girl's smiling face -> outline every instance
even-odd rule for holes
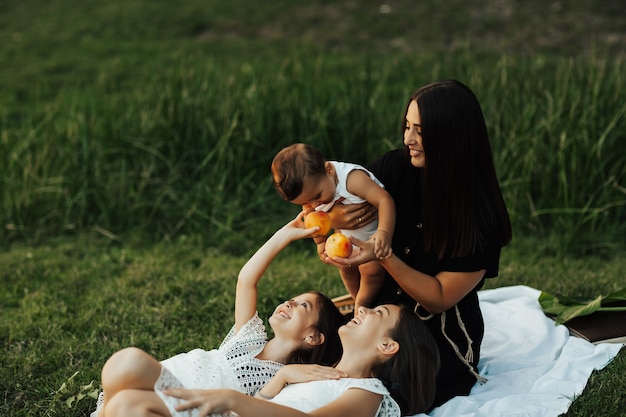
[[[270,325],[275,332],[287,331],[295,336],[300,335],[308,329],[316,327],[319,316],[319,306],[317,300],[317,295],[313,293],[306,293],[297,296],[277,306],[269,320]]]

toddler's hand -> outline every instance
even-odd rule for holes
[[[392,254],[391,242],[391,238],[387,232],[382,230],[379,230],[374,233],[370,239],[374,242],[374,252],[375,256],[379,259],[385,259],[389,258]]]

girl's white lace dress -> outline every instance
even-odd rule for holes
[[[356,388],[361,389],[382,395],[381,403],[377,412],[376,417],[401,417],[401,412],[399,406],[391,396],[381,381],[375,378],[344,378],[336,380],[323,380],[287,385],[270,401],[280,404],[305,412],[309,412],[319,408],[331,402],[341,396],[346,390]]]
[[[181,400],[164,395],[161,391],[172,388],[209,389],[218,388],[231,388],[247,394],[252,395],[269,381],[283,365],[277,362],[261,360],[255,358],[267,343],[267,336],[264,325],[257,312],[236,334],[233,326],[219,348],[208,351],[197,349],[161,361],[162,367],[161,373],[154,387],[155,391],[163,400],[168,407],[172,415],[176,417],[188,417],[197,416],[197,410],[191,410],[187,412],[177,412],[174,408]],[[96,417],[102,406],[102,394],[100,394],[96,411],[92,412],[91,417]]]

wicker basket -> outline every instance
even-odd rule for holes
[[[339,310],[344,316],[352,315],[354,311],[354,299],[350,294],[346,294],[341,296],[333,298],[332,300]]]

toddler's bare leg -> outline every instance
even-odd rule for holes
[[[340,275],[344,284],[344,285],[352,297],[355,299],[359,290],[360,282],[360,273],[358,267],[351,267],[349,268],[340,268]]]
[[[360,276],[360,284],[358,293],[355,299],[355,309],[361,306],[370,308],[375,306],[373,304],[376,297],[383,287],[386,271],[378,261],[372,261],[359,266]]]

